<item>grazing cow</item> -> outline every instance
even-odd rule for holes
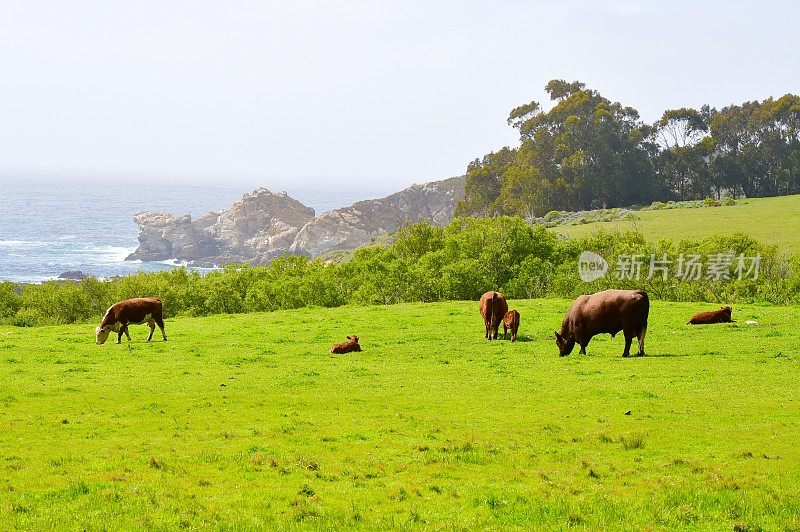
[[[354,336],[347,336],[348,341],[342,343],[334,344],[329,351],[332,354],[339,354],[351,352],[358,352],[362,351],[359,344],[359,340],[358,336],[352,335]]]
[[[485,338],[489,340],[497,339],[498,335],[498,330],[503,317],[508,310],[508,306],[504,296],[498,292],[494,291],[490,291],[483,294],[480,299],[479,306],[480,313],[484,320],[485,326]]]
[[[503,318],[504,339],[509,329],[511,332],[511,340],[513,343],[516,339],[520,321],[520,315],[518,311],[514,310],[509,310],[511,311],[506,312]]]
[[[157,298],[135,298],[117,302],[108,309],[96,331],[96,342],[99,346],[106,341],[111,331],[118,332],[117,344],[121,343],[123,333],[131,340],[128,330],[128,323],[138,324],[147,323],[151,331],[146,341],[151,341],[156,324],[160,329],[165,342],[167,338],[164,329],[161,300]]]
[[[594,335],[608,333],[613,336],[622,329],[626,341],[622,357],[629,357],[632,339],[637,336],[639,344],[638,356],[644,356],[644,342],[649,311],[649,298],[644,290],[606,290],[592,295],[582,295],[575,300],[564,318],[560,332],[555,333],[556,342],[562,357],[571,353],[576,343],[581,347],[580,354],[585,354],[588,343]]]
[[[717,310],[698,312],[691,318],[687,324],[703,324],[726,323],[730,323],[734,321],[731,318],[731,307],[727,306],[728,307],[722,307]]]

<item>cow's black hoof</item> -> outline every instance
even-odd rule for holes
[[[630,356],[629,353],[624,353],[623,352],[622,357],[624,357],[626,358]]]

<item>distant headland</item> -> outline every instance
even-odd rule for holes
[[[457,202],[464,197],[464,177],[456,177],[445,180],[415,185],[383,198],[359,201],[350,206],[327,212],[317,217],[314,210],[282,192],[276,194],[263,187],[245,195],[226,210],[207,213],[193,220],[189,214],[180,215],[155,212],[139,212],[133,218],[139,227],[138,248],[125,260],[159,261],[174,260],[201,267],[232,263],[267,264],[276,257],[287,254],[315,257],[328,252],[350,250],[368,243],[373,239],[408,224],[426,220],[436,225],[446,225],[452,218]]]

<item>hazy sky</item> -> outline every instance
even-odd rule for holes
[[[609,98],[637,108],[645,121],[655,121],[664,109],[708,103],[716,107],[800,91],[800,9],[793,1],[489,1],[238,1],[122,1],[0,1],[0,176],[44,174],[160,177],[206,181],[330,183],[378,183],[396,187],[463,174],[469,161],[506,145],[517,145],[516,132],[504,122],[511,108],[531,100],[547,101],[543,87],[549,79],[580,80]]]

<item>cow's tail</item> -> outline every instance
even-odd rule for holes
[[[645,354],[645,338],[648,325],[649,311],[650,305],[649,298],[645,290],[636,290],[642,297],[642,302],[644,314],[644,319],[637,334],[639,347],[639,354],[640,356]]]
[[[494,291],[490,299],[490,306],[491,310],[490,317],[490,340],[493,335],[493,331],[495,331],[496,327],[499,327],[499,323],[497,315],[497,305],[496,303],[497,293]]]
[[[645,319],[644,320],[642,330],[646,333],[649,314],[650,305],[649,296],[645,290],[640,289],[636,291],[642,296],[642,301],[644,312]]]

